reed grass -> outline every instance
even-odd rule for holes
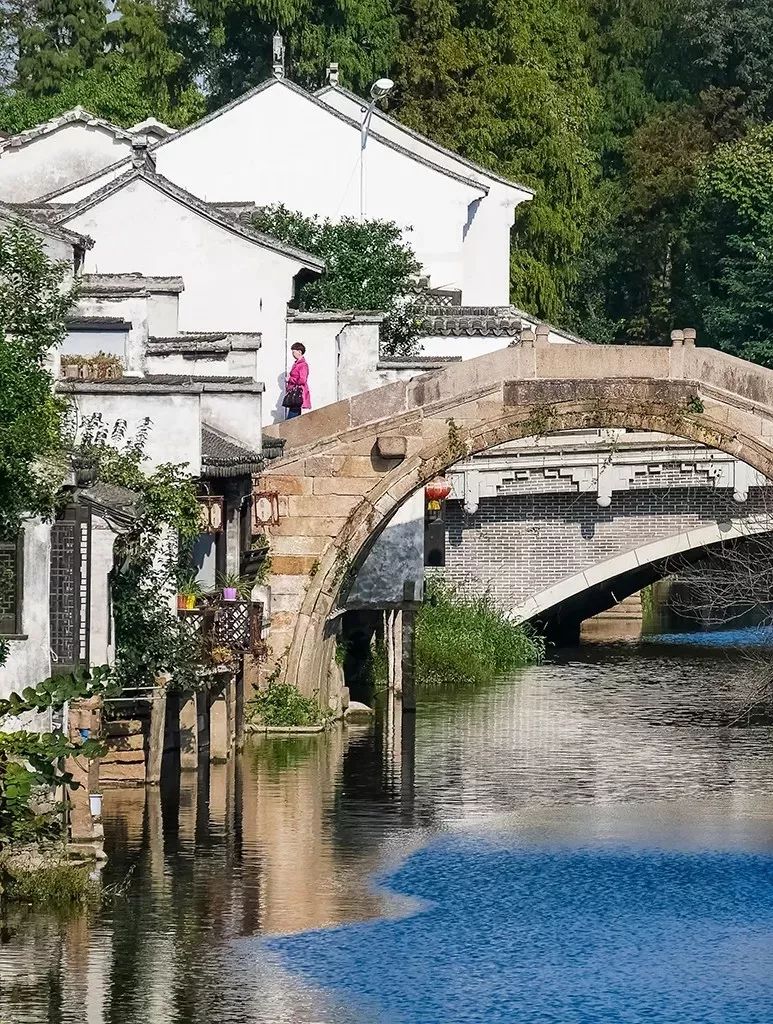
[[[464,686],[482,685],[502,674],[528,664],[539,662],[544,654],[544,642],[533,630],[510,619],[495,605],[489,595],[468,596],[439,581],[428,581],[424,602],[417,616],[415,644],[416,678],[420,685],[450,684]]]

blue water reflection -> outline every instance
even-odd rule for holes
[[[638,847],[564,848],[504,848],[477,840],[442,840],[411,856],[388,882],[393,889],[428,903],[413,916],[269,940],[292,970],[361,1008],[363,1021],[414,1024],[667,1024],[768,1024],[773,1018],[773,856],[761,853],[642,849]]]
[[[648,644],[662,644],[681,647],[685,646],[696,647],[726,648],[773,647],[773,625],[760,625],[756,626],[701,632],[676,632],[648,635],[641,638]]]

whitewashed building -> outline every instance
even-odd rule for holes
[[[126,130],[92,114],[81,107],[77,107],[28,130],[0,140],[0,202],[27,202],[59,189],[130,156],[133,142],[140,137],[155,143],[175,131],[152,117]]]

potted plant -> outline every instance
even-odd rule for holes
[[[177,602],[178,610],[192,610],[196,608],[196,604],[202,593],[201,587],[196,578],[196,574],[191,572],[181,576],[178,583]]]
[[[234,655],[231,649],[222,645],[217,645],[212,647],[210,654],[210,659],[214,665],[227,665],[232,663]]]
[[[219,584],[222,589],[222,596],[224,601],[235,601],[240,597],[244,598],[249,596],[250,584],[238,574],[232,573],[222,575],[219,579]]]
[[[79,357],[63,356],[60,362],[61,375],[67,379],[75,379],[79,377],[80,369],[80,361]]]

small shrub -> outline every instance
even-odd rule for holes
[[[304,695],[294,686],[278,682],[271,682],[266,690],[256,694],[249,703],[250,718],[257,723],[267,726],[313,726],[325,724],[330,718],[330,712],[321,707],[315,695],[308,697]]]
[[[540,661],[544,653],[544,643],[529,628],[514,622],[496,607],[488,595],[471,597],[460,594],[445,584],[433,582],[428,584],[425,601],[417,617],[415,657],[417,682],[424,685],[453,684],[472,686],[484,684],[499,675],[527,664]]]
[[[6,877],[5,894],[8,899],[19,902],[56,907],[99,904],[102,897],[101,884],[91,879],[87,869],[66,863],[60,863],[49,866],[28,868],[9,868]]]

